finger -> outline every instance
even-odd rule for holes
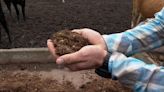
[[[78,51],[70,54],[66,54],[61,56],[57,58],[56,63],[58,64],[62,64],[67,65],[76,63],[81,62],[82,58],[81,59],[80,52]]]
[[[88,32],[90,31],[86,31],[89,29],[75,29],[71,31],[79,34],[86,39],[92,44],[92,41],[89,40],[92,40],[88,38],[92,38],[90,37],[92,36],[88,37],[89,36]]]
[[[92,30],[93,29],[83,28],[85,29],[77,30],[84,38],[88,39],[88,41],[92,44],[96,45],[100,45],[102,47],[106,49],[106,47],[107,49],[106,44],[102,36],[99,32]],[[75,31],[76,31],[76,30],[75,29]]]
[[[66,67],[68,67],[71,71],[87,70],[87,69],[93,69],[99,67],[96,64],[94,65],[94,63],[92,63],[92,61],[88,61],[88,62],[80,62],[80,63],[75,63],[76,64],[66,65]],[[93,65],[92,65],[93,64]]]
[[[55,50],[53,43],[52,44],[52,40],[48,39],[47,42],[48,49],[53,56],[54,58],[55,56],[55,59],[58,57],[55,52],[56,48]]]
[[[74,32],[75,32],[81,35],[85,38],[88,39],[88,34],[91,30],[92,29],[84,28],[82,29],[75,29],[71,31]]]
[[[74,29],[71,31],[79,34],[82,34],[83,30],[79,29]]]

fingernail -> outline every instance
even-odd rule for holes
[[[59,57],[56,61],[57,64],[63,64],[64,63],[64,59],[60,58]]]

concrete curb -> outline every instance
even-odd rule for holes
[[[0,49],[0,64],[17,64],[22,63],[20,64],[26,63],[24,64],[29,63],[51,63],[53,62],[54,64],[54,60],[53,60],[51,55],[48,50],[48,48],[15,48],[13,49]],[[157,49],[156,51],[153,51],[157,53],[162,53],[163,55],[164,51],[164,48],[159,48],[161,49]]]
[[[47,48],[16,48],[14,49],[0,49],[0,64],[8,64],[15,63],[13,64],[18,63],[45,63],[54,62],[54,61]]]

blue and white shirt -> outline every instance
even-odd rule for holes
[[[164,92],[164,67],[151,64],[146,64],[142,61],[129,56],[145,51],[150,51],[150,50],[164,46],[164,7],[161,11],[155,14],[155,18],[151,19],[148,19],[148,22],[144,23],[142,23],[134,28],[121,33],[114,34],[108,35],[103,35],[103,37],[107,45],[108,49],[109,52],[113,52],[109,60],[109,64],[108,65],[109,71],[112,75],[112,76],[117,78],[121,83],[134,89],[135,92]],[[121,52],[122,53],[117,53],[117,52]]]

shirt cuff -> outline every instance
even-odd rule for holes
[[[115,75],[114,71],[118,71],[113,69],[117,69],[118,68],[115,68],[119,66],[120,65],[116,62],[118,61],[122,61],[127,57],[123,54],[118,52],[113,52],[110,57],[108,63],[108,70],[110,74],[111,72],[112,79],[115,80],[117,79],[117,75]],[[120,67],[120,68],[121,68],[122,67]],[[120,69],[118,69],[118,70],[119,70]]]

